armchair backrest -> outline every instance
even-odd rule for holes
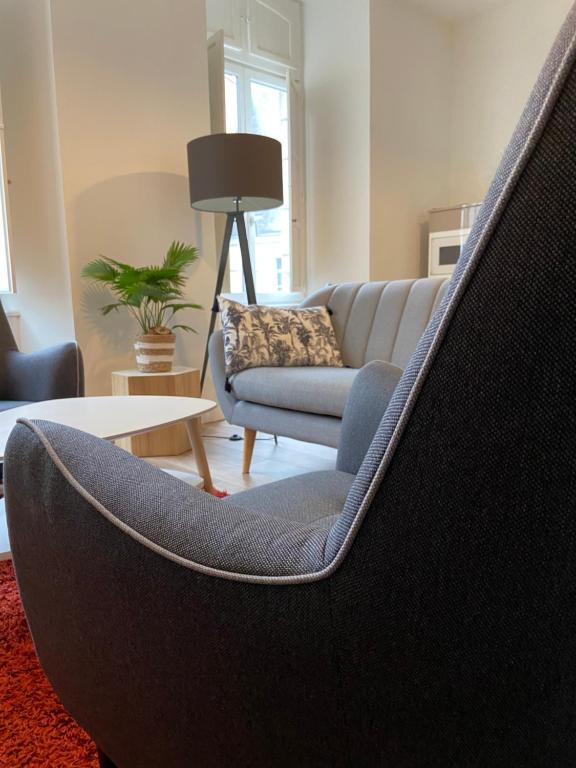
[[[346,365],[358,369],[374,360],[382,360],[400,367],[405,368],[434,312],[444,297],[449,281],[444,278],[424,278],[381,282],[351,283],[327,286],[308,296],[300,306],[326,305],[330,307],[335,333]]]
[[[11,329],[9,322],[2,304],[0,301],[0,351],[8,351],[17,350],[18,348]]]
[[[343,598],[332,620],[344,639],[363,620],[362,652],[349,643],[343,691],[356,674],[384,695],[394,723],[388,745],[400,765],[421,764],[409,756],[429,754],[431,765],[573,765],[576,746],[573,705],[576,677],[576,6],[569,16],[496,175],[446,297],[405,372],[358,475],[341,518],[332,530],[327,552],[345,558],[334,576],[332,590]],[[347,713],[368,712],[371,703],[346,701]],[[481,745],[484,762],[471,759]]]
[[[416,413],[434,421],[434,430],[424,438],[436,445],[429,459],[436,478],[441,461],[446,462],[457,444],[460,458],[480,467],[495,452],[481,453],[480,446],[503,440],[521,454],[513,470],[526,465],[522,458],[529,436],[554,428],[561,434],[575,413],[576,383],[576,301],[576,98],[576,3],[560,32],[493,181],[445,295],[413,354],[366,456],[334,538],[335,548],[362,507],[364,512],[382,484],[389,467],[398,460],[397,448],[406,444],[408,427],[413,428]],[[532,469],[530,480],[546,478],[553,469],[547,454]],[[565,467],[572,464],[574,454],[565,445]],[[426,446],[417,447],[420,471]],[[457,463],[449,467],[453,485],[463,478],[451,475]],[[576,441],[575,429],[567,437]]]

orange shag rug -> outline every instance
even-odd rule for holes
[[[35,653],[16,585],[11,561],[0,562],[0,768],[96,768],[98,764],[95,746],[89,737],[64,710],[41,668]]]

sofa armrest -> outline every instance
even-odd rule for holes
[[[38,352],[26,354],[18,351],[10,351],[6,353],[4,360],[5,399],[12,400],[35,401],[84,396],[83,360],[77,343],[69,343],[49,348]]]
[[[341,471],[356,474],[370,445],[390,400],[403,373],[402,369],[390,363],[382,361],[372,361],[361,369],[355,379],[344,410],[337,462],[337,469]]]
[[[214,332],[211,336],[209,342],[209,355],[212,377],[218,402],[223,413],[227,421],[231,422],[232,413],[235,406],[238,401],[232,392],[227,391],[227,379],[225,370],[224,349],[223,332],[220,330]]]
[[[58,528],[72,527],[75,547],[90,549],[91,542],[83,539],[83,524],[96,515],[122,531],[126,536],[167,559],[204,574],[239,581],[273,583],[279,580],[317,573],[323,569],[324,550],[329,528],[320,522],[303,523],[275,517],[273,508],[268,514],[224,503],[208,494],[197,490],[104,440],[53,422],[20,420],[9,439],[4,464],[6,497],[11,541],[16,551],[18,547],[18,526],[27,516],[26,509],[34,506],[34,499],[38,499],[41,508],[36,513],[49,515],[56,538],[69,536]]]

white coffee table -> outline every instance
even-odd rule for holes
[[[55,422],[78,429],[107,440],[113,440],[136,435],[179,423],[185,424],[194,452],[198,472],[204,481],[204,489],[210,493],[213,489],[210,472],[204,449],[200,426],[200,417],[216,408],[216,403],[210,400],[186,397],[158,396],[114,396],[59,399],[30,404],[0,413],[0,462],[3,458],[7,440],[18,419],[41,420]]]
[[[18,419],[42,420],[55,422],[78,429],[104,439],[111,440],[137,435],[159,428],[179,423],[185,424],[193,449],[198,472],[203,481],[205,491],[212,492],[213,486],[210,471],[204,448],[200,425],[200,417],[216,408],[216,402],[198,398],[163,396],[113,396],[60,399],[35,403],[0,413],[0,462],[3,458],[8,438]],[[0,558],[4,548],[0,540]]]

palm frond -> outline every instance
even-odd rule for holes
[[[118,275],[118,270],[111,264],[109,260],[104,257],[100,257],[85,265],[81,272],[81,276],[85,279],[108,283],[113,283],[116,279]]]
[[[198,252],[196,248],[178,241],[173,241],[168,250],[163,263],[163,267],[174,267],[181,270],[195,262],[198,258]]]
[[[185,309],[201,309],[200,305],[186,302],[184,292],[187,281],[184,270],[198,259],[197,249],[175,240],[170,246],[161,265],[137,267],[103,256],[87,264],[82,271],[82,277],[89,280],[105,283],[118,301],[102,306],[101,311],[105,315],[122,307],[127,307],[138,321],[144,333],[153,328],[165,326],[166,316],[173,317],[175,313]],[[174,328],[195,332],[191,327],[184,325],[178,325]]]
[[[174,313],[180,311],[184,309],[203,309],[202,305],[197,304],[193,303],[182,303],[180,304],[166,304],[164,309],[172,309]]]

